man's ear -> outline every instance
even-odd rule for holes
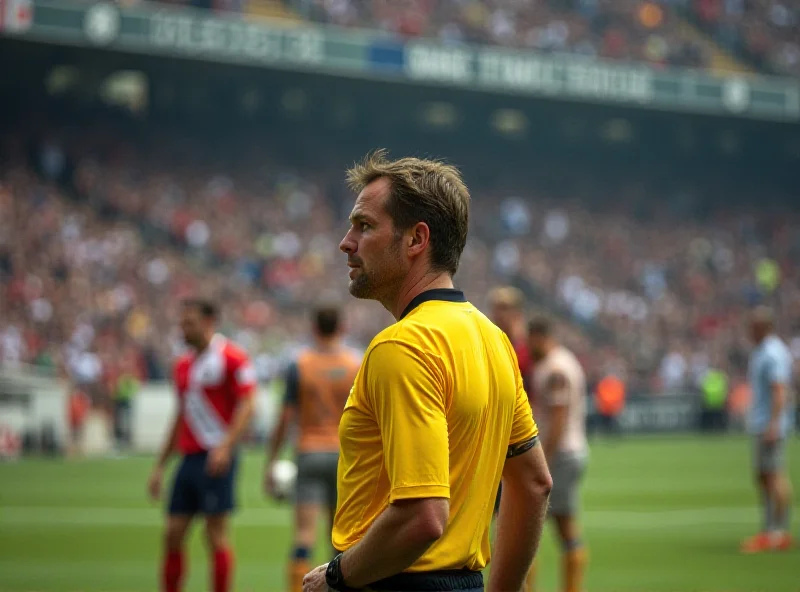
[[[411,256],[416,256],[422,253],[428,247],[430,240],[430,230],[428,226],[425,222],[417,222],[407,235],[407,244],[408,254]]]

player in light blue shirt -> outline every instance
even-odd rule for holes
[[[762,532],[743,543],[742,550],[746,552],[756,552],[788,549],[792,544],[789,527],[790,519],[791,484],[785,466],[786,439],[792,429],[794,418],[794,405],[791,381],[792,371],[792,356],[787,346],[774,332],[773,316],[770,310],[760,306],[752,314],[750,321],[750,333],[755,346],[750,358],[748,376],[751,389],[751,406],[748,418],[748,429],[755,439],[755,462],[756,476],[764,510],[764,526]]]

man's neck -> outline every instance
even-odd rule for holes
[[[339,345],[339,340],[335,337],[322,338],[324,337],[316,337],[316,343],[315,345],[317,350],[325,352],[331,352],[337,349]]]
[[[511,323],[511,324],[507,333],[508,338],[512,343],[516,345],[519,341],[523,340],[525,336],[524,323],[519,321],[515,321]]]
[[[393,316],[398,321],[408,305],[420,294],[429,290],[438,289],[453,289],[454,285],[451,277],[447,272],[425,274],[418,278],[407,281],[399,291],[397,296],[390,302],[382,302],[384,306]]]
[[[756,347],[760,346],[773,335],[773,331],[768,333],[764,334],[760,339],[756,341]]]
[[[551,340],[544,345],[542,349],[543,351],[543,358],[547,357],[552,351],[558,347],[558,343],[556,341],[552,340]]]
[[[198,355],[202,353],[208,349],[213,338],[213,334],[204,337],[201,343],[195,345],[196,352]]]

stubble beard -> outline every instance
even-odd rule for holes
[[[399,270],[399,254],[400,238],[398,237],[388,248],[382,261],[377,264],[373,270],[367,270],[362,267],[356,278],[350,280],[348,287],[349,293],[356,298],[383,301],[386,295],[391,293],[395,285],[399,285],[402,281],[402,277],[394,277],[402,274]]]
[[[356,278],[350,280],[348,287],[349,293],[354,297],[360,299],[375,299],[375,281],[374,274],[368,272],[361,268],[360,272]]]

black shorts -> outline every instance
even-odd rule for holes
[[[168,510],[169,515],[185,515],[204,514],[208,515],[228,513],[235,508],[235,480],[238,461],[236,454],[232,457],[230,469],[221,476],[211,477],[206,471],[207,453],[203,452],[184,456],[175,474]]]

